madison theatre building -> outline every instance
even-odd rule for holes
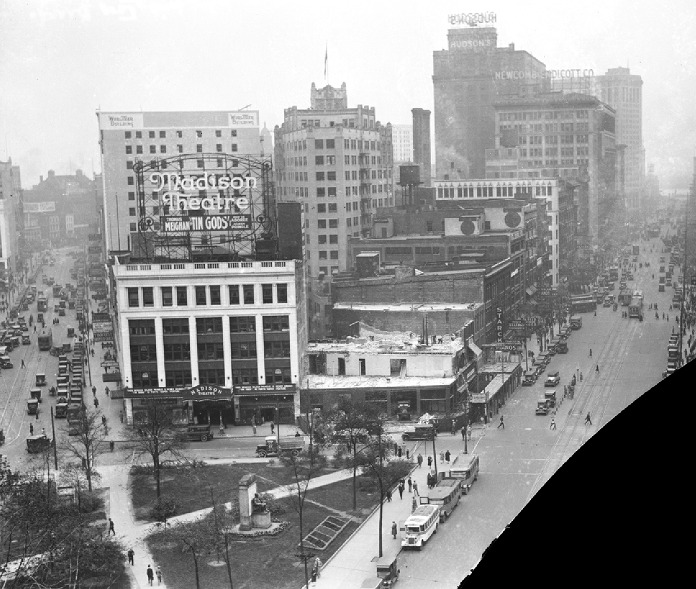
[[[182,423],[247,424],[256,419],[257,423],[274,420],[292,424],[299,413],[299,359],[305,351],[306,326],[302,262],[295,260],[187,263],[132,263],[116,259],[113,268],[117,305],[119,347],[122,358],[125,414],[128,424],[138,423],[145,417],[146,407],[153,400],[171,407],[175,420]]]

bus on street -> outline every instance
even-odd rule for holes
[[[40,312],[47,312],[48,306],[47,301],[47,297],[43,296],[39,296],[37,302],[37,311]]]
[[[401,544],[404,547],[416,548],[420,549],[437,530],[440,517],[440,510],[439,506],[433,505],[419,505],[406,520],[403,527],[404,533]]]

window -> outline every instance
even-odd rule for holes
[[[153,287],[142,287],[143,307],[154,307],[154,298]]]
[[[233,152],[237,152],[238,150],[238,145],[234,143],[231,146],[231,151]]]
[[[125,153],[128,154],[132,154],[132,146],[130,145],[126,145],[125,148]]]
[[[273,288],[272,284],[262,284],[262,302],[265,304],[273,304]]]
[[[149,149],[150,154],[155,154],[156,152],[156,147],[155,145],[151,145],[150,144]]]
[[[346,373],[346,367],[345,358],[338,357],[338,375],[345,375]]]
[[[156,354],[156,345],[152,344],[130,344],[130,356],[131,362],[156,362],[157,359]]]
[[[129,216],[133,217],[136,216],[136,208],[129,208]]]
[[[336,213],[337,211],[337,203],[329,203],[328,206],[328,212],[331,213]]]
[[[190,343],[184,342],[179,342],[175,343],[164,343],[164,361],[190,361]]]
[[[183,334],[187,335],[189,332],[189,322],[188,318],[162,318],[163,335],[176,335]]]
[[[263,331],[289,331],[289,316],[285,315],[279,316],[263,316]]]
[[[326,148],[329,149],[335,149],[335,140],[333,139],[327,139],[326,142]]]
[[[239,285],[231,285],[228,287],[229,297],[229,305],[239,305],[240,303]]]
[[[327,193],[329,197],[336,197],[337,195],[337,188],[335,187],[328,187],[328,189]]]
[[[177,302],[177,306],[187,306],[187,287],[181,286],[176,287]]]
[[[132,201],[135,200],[135,192],[128,192],[128,200]]]
[[[215,132],[215,136],[218,137],[222,137],[222,133],[221,130],[216,130]]]
[[[327,251],[323,250],[320,250],[319,253],[319,259],[322,260],[326,260],[327,258]]]
[[[254,285],[243,285],[243,300],[245,305],[248,304],[253,305],[255,302],[254,289]]]
[[[330,219],[329,222],[329,228],[338,228],[338,219]]]
[[[292,384],[290,368],[271,368],[266,370],[266,384]]]
[[[339,259],[338,258],[338,253],[340,253],[336,250],[330,252],[330,259],[335,260]]]
[[[321,139],[316,139],[315,142],[315,149],[323,149],[324,145],[324,141]]]
[[[159,386],[157,370],[154,367],[153,369],[139,370],[141,371],[132,370],[133,387],[138,388],[153,388]]]
[[[360,375],[366,375],[366,360],[363,358],[359,358],[359,369]]]
[[[230,317],[230,333],[254,333],[256,325],[255,316],[241,316],[239,317]]]
[[[196,319],[196,328],[198,334],[215,333],[222,333],[222,317],[200,317]]]
[[[315,165],[324,165],[324,156],[315,156]]]
[[[142,131],[136,131],[136,139],[141,139],[142,137]]]
[[[134,184],[134,179],[131,175],[129,178],[128,176],[127,183],[128,185],[133,186]]]
[[[146,335],[150,335],[155,336],[155,331],[154,320],[131,320],[128,322],[129,328],[129,334],[135,336]]]
[[[320,234],[318,237],[318,243],[321,244],[326,244],[327,242],[327,236],[324,234]]]
[[[140,306],[139,299],[139,289],[135,287],[128,287],[127,290],[128,300],[128,304],[129,308],[136,308]]]
[[[231,132],[231,136],[233,137],[237,137],[237,131],[236,129],[232,129]]]
[[[256,341],[239,341],[233,340],[231,343],[231,359],[241,359],[256,358],[257,354]]]
[[[326,213],[326,204],[321,203],[317,205],[317,212],[320,213]]]
[[[198,361],[215,360],[222,360],[224,357],[224,351],[222,342],[199,342],[197,346],[198,354]]]
[[[277,285],[277,303],[288,303],[287,294],[287,284],[282,283]]]
[[[191,384],[191,371],[187,369],[182,370],[167,370],[166,375],[166,387],[180,387],[187,386]]]
[[[282,340],[280,341],[264,341],[264,357],[269,358],[290,358],[290,344],[289,340]]]
[[[319,219],[318,222],[318,228],[321,229],[325,229],[327,225],[325,219]]]
[[[225,373],[224,375],[224,369],[199,369],[199,384],[204,385],[211,385],[215,384],[222,385],[224,382]]]
[[[325,197],[326,195],[326,189],[323,187],[318,187],[317,190],[317,197]]]
[[[256,368],[234,368],[232,375],[233,385],[238,386],[243,386],[258,385],[258,373]]]
[[[160,145],[160,153],[166,153],[166,145]]]
[[[205,306],[207,302],[206,290],[206,286],[195,286],[195,304],[199,306]]]
[[[136,223],[130,223],[129,226],[131,232],[135,232],[137,229]]]
[[[328,172],[327,173],[327,180],[330,181],[336,181],[336,172],[334,171],[330,171]]]
[[[221,291],[219,285],[212,285],[209,287],[210,291],[210,305],[221,305]]]
[[[132,134],[131,131],[125,131],[125,139],[131,139]]]
[[[325,173],[323,172],[316,172],[316,180],[319,181],[324,181],[325,177]]]

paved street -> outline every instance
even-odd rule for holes
[[[599,307],[595,318],[592,313],[583,314],[583,327],[569,338],[569,354],[554,356],[548,370],[560,370],[562,386],[578,368],[584,375],[573,400],[563,400],[555,417],[558,429],[550,430],[551,416],[535,416],[536,399],[544,390],[542,379],[533,387],[519,387],[501,410],[505,418],[505,429],[497,429],[498,415],[483,429],[474,429],[473,451],[480,456],[481,468],[479,478],[469,495],[464,497],[449,519],[421,552],[400,552],[399,559],[401,575],[398,585],[415,589],[432,586],[455,587],[479,561],[483,552],[557,470],[595,433],[637,398],[660,381],[667,362],[667,341],[675,323],[673,312],[669,321],[654,319],[654,313],[646,310],[644,322],[633,319],[622,319],[621,310]],[[372,538],[358,537],[330,562],[318,587],[330,587],[340,566],[341,588],[359,587],[364,573],[371,571],[371,562],[348,564],[341,556],[359,548],[367,553],[376,554],[376,527]],[[659,255],[657,251],[641,258],[650,262],[650,268],[638,269],[630,286],[645,293],[645,306],[657,302],[660,313],[668,311],[674,289],[658,294],[657,280],[652,281],[652,272],[657,270]],[[462,437],[443,434],[437,438],[437,453],[448,448],[454,453],[463,450]],[[388,532],[392,519],[385,519],[385,544],[389,552],[398,552],[398,540],[392,540]],[[425,489],[426,468],[414,472],[420,489]],[[409,514],[409,501],[401,506],[399,521],[403,521]],[[584,425],[587,412],[591,414],[592,425]],[[432,445],[417,451],[432,453]],[[529,346],[536,351],[536,340]],[[599,363],[600,373],[594,370]]]

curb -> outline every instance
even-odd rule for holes
[[[371,517],[376,513],[380,506],[379,502],[359,525],[345,540],[330,557],[326,560],[322,566],[324,569],[345,546],[366,524]],[[412,474],[417,467],[417,465],[414,465],[408,475]],[[400,547],[396,554],[398,555],[403,550]]]

